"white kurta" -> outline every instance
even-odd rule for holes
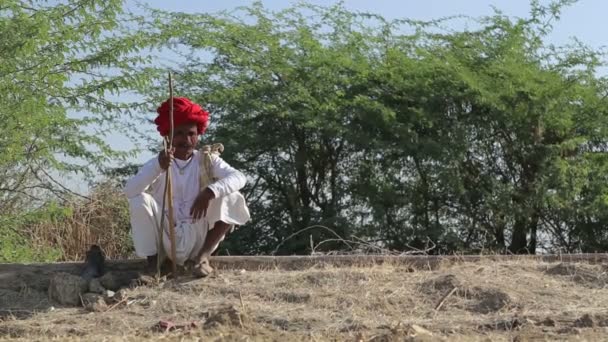
[[[200,162],[201,154],[196,150],[192,157],[186,161],[175,159],[171,166],[174,216],[176,225],[176,246],[177,264],[183,264],[186,260],[194,258],[202,247],[208,230],[212,228],[217,221],[222,221],[230,225],[243,225],[249,220],[250,216],[244,197],[238,192],[246,183],[246,177],[223,160],[219,156],[213,159],[212,168],[213,176],[219,180],[207,187],[215,194],[215,199],[211,200],[205,217],[194,223],[190,213],[190,209],[200,191],[199,182]],[[165,171],[161,169],[157,156],[144,164],[137,174],[126,183],[124,191],[129,200],[132,234],[136,253],[140,258],[157,254],[158,228],[160,224],[160,214],[165,186]],[[167,208],[165,208],[165,222],[166,234],[162,234],[164,250],[170,255],[170,243],[168,235]]]

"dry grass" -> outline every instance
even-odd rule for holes
[[[91,193],[90,199],[75,198],[64,206],[70,212],[64,217],[46,220],[25,227],[34,246],[58,248],[62,253],[61,261],[76,261],[84,259],[84,255],[92,243],[102,245],[108,258],[117,259],[132,257],[132,244],[130,240],[130,228],[128,208],[128,203],[123,193],[115,185],[103,183],[97,186]]]
[[[0,327],[0,336],[26,339],[135,341],[153,339],[243,341],[271,340],[278,341],[519,341],[602,340],[608,331],[608,300],[606,267],[579,263],[568,265],[519,261],[494,263],[485,262],[464,264],[423,271],[412,271],[407,268],[388,265],[369,267],[321,267],[298,271],[263,271],[257,272],[223,271],[208,279],[171,281],[155,286],[127,290],[128,299],[108,312],[87,313],[81,308],[46,309],[32,315],[6,316]],[[159,332],[153,328],[161,319],[183,324],[197,322],[198,328]],[[26,294],[17,296],[25,300]]]

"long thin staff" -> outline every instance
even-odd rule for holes
[[[165,186],[161,214],[161,232],[158,247],[159,252],[162,248],[162,236],[165,232],[163,227],[164,223],[165,204],[167,204],[168,210],[169,235],[171,246],[172,271],[174,278],[177,278],[176,252],[175,231],[173,212],[173,206],[172,185],[170,173],[171,168],[169,167],[166,172]],[[167,155],[172,146],[174,131],[174,118],[173,95],[172,75],[170,71],[169,74],[170,112],[170,131],[168,141],[165,137],[164,144],[164,150]],[[157,274],[160,275],[160,258],[159,256],[157,266]]]
[[[177,279],[176,252],[175,229],[174,221],[172,187],[170,172],[171,168],[168,168],[166,176],[167,190],[168,209],[169,227],[171,248],[172,270],[173,276]],[[170,99],[170,133],[169,148],[172,148],[173,144],[174,126],[174,114],[173,97],[173,93],[172,76],[170,71],[168,74],[169,85]]]

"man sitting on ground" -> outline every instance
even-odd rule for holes
[[[124,191],[128,198],[133,239],[136,253],[139,257],[146,257],[148,262],[147,272],[153,272],[156,268],[159,255],[158,242],[161,237],[164,251],[170,257],[171,246],[169,235],[167,205],[165,206],[164,231],[160,238],[159,230],[163,197],[165,193],[165,171],[170,168],[173,197],[173,215],[175,223],[176,257],[175,261],[178,265],[191,264],[195,275],[205,277],[213,271],[209,264],[209,257],[217,248],[226,235],[234,226],[246,223],[250,217],[244,197],[238,192],[246,185],[246,177],[227,163],[215,153],[208,154],[195,150],[200,136],[204,133],[208,126],[209,113],[198,105],[185,98],[175,97],[173,101],[174,109],[174,128],[173,143],[167,154],[163,151],[143,165],[136,175],[127,182]],[[155,121],[159,132],[164,138],[169,135],[170,127],[169,116],[170,104],[168,99],[157,110],[158,115]],[[210,158],[210,167],[205,167],[205,158]],[[208,184],[204,184],[206,179],[211,179]]]

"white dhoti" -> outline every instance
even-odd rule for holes
[[[211,200],[205,217],[196,222],[189,220],[179,220],[175,223],[176,263],[182,265],[186,260],[195,258],[202,248],[209,230],[213,228],[216,222],[221,221],[233,227],[245,224],[250,218],[249,212],[242,194],[235,192],[221,198]],[[142,193],[140,195],[129,199],[131,218],[132,236],[136,253],[141,258],[158,254],[158,234],[159,230],[162,204],[157,202],[150,194]],[[169,237],[168,219],[165,214],[164,219],[163,249],[170,258],[171,245]],[[219,242],[213,248],[212,253],[219,246]],[[224,237],[219,240],[223,241]]]
[[[191,158],[186,161],[175,159],[171,166],[175,226],[176,250],[176,263],[183,264],[186,260],[196,257],[203,246],[208,232],[219,220],[234,227],[245,224],[250,218],[245,199],[239,191],[246,183],[246,177],[217,156],[212,161],[211,167],[215,181],[205,187],[214,193],[215,199],[210,201],[205,217],[193,223],[190,214],[190,209],[200,192],[200,177],[205,170],[201,165],[201,153],[195,151]],[[129,201],[132,235],[136,253],[140,258],[159,254],[158,247],[162,200],[165,194],[165,171],[161,169],[157,158],[152,158],[126,183],[124,191]],[[165,213],[164,232],[162,239],[162,244],[165,254],[170,256],[171,248],[167,215]],[[217,244],[213,249],[217,249]]]

